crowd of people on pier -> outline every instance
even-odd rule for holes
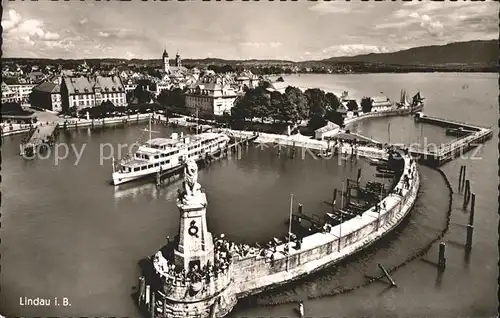
[[[230,258],[223,258],[224,255],[218,254],[213,264],[209,261],[204,266],[200,267],[195,264],[192,268],[187,270],[177,266],[171,261],[167,260],[163,255],[161,251],[158,251],[153,258],[153,264],[157,274],[162,278],[163,283],[169,282],[185,284],[188,282],[201,282],[204,280],[208,283],[210,280],[226,273],[229,267]]]

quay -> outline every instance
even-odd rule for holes
[[[325,221],[321,231],[316,231],[295,241],[290,233],[286,242],[278,242],[272,247],[266,247],[235,244],[222,236],[216,238],[209,232],[206,220],[207,198],[197,180],[197,164],[191,161],[186,162],[184,189],[179,191],[177,206],[180,212],[180,224],[178,234],[173,241],[169,241],[154,255],[140,262],[142,271],[136,300],[143,314],[153,318],[164,317],[224,317],[231,311],[239,299],[292,281],[334,264],[374,243],[397,227],[409,213],[417,198],[420,182],[417,164],[407,152],[397,159],[401,167],[393,188],[379,200],[377,204],[337,224],[331,224]],[[363,155],[381,158],[392,156],[388,151],[377,147],[360,147]],[[293,202],[291,202],[290,213],[292,213]],[[314,218],[315,223],[321,220]]]
[[[459,129],[472,132],[470,134],[466,134],[452,141],[442,145],[437,149],[425,149],[421,146],[412,146],[409,150],[412,156],[414,157],[422,163],[432,166],[440,166],[445,163],[450,161],[455,158],[476,147],[480,144],[492,138],[493,133],[492,129],[475,125],[434,117],[428,116],[422,113],[417,113],[415,117],[415,121],[429,123],[448,128]]]
[[[20,145],[20,154],[24,156],[25,155],[32,156],[38,152],[43,151],[40,147],[50,145],[54,143],[54,135],[57,128],[57,124],[47,124],[45,125],[40,125],[32,128],[28,140]]]

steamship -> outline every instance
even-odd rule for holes
[[[199,160],[216,153],[221,149],[227,146],[230,140],[227,135],[220,133],[207,132],[189,136],[178,135],[178,133],[172,133],[171,138],[158,138],[150,139],[138,148],[131,158],[127,158],[120,161],[117,165],[113,161],[113,166],[112,181],[114,185],[118,185],[158,173],[160,170],[165,171],[180,166],[188,159]]]

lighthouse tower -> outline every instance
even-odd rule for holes
[[[183,269],[187,272],[198,270],[204,267],[214,263],[214,250],[212,234],[208,231],[206,219],[206,211],[207,201],[205,193],[201,192],[201,187],[197,180],[197,164],[193,161],[189,161],[185,168],[185,173],[184,192],[182,197],[178,199],[177,205],[180,211],[179,238],[177,247],[174,252],[175,258],[175,266]]]
[[[170,73],[169,56],[167,52],[165,47],[162,57],[163,65],[163,69],[165,73]]]

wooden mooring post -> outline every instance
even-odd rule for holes
[[[144,298],[145,288],[145,279],[142,275],[140,278],[139,276],[139,284],[138,302],[139,306],[142,305],[142,302],[145,297]]]
[[[473,229],[473,225],[469,224],[467,226],[466,246],[466,251],[470,251],[472,247],[472,243]]]
[[[439,245],[439,254],[438,263],[438,267],[440,270],[444,270],[446,266],[445,250],[446,246],[444,242],[441,242]]]
[[[462,181],[461,179],[462,191],[465,183],[466,175],[466,167],[464,164],[463,168]]]
[[[146,285],[145,294],[145,305],[148,306],[149,306],[150,302],[150,285]]]
[[[464,166],[462,165],[460,168],[460,170],[458,182],[458,190],[461,191],[462,187],[462,178],[464,170]]]
[[[379,263],[378,265],[379,267],[383,272],[386,277],[389,281],[392,287],[397,287],[396,283],[394,281],[387,271],[383,265]]]
[[[153,290],[151,290],[150,305],[149,311],[151,315],[152,318],[156,317],[155,316],[155,309],[156,311],[155,304],[155,291]]]
[[[463,203],[463,208],[465,209],[467,206],[469,202],[470,196],[470,181],[468,180],[466,180],[465,185],[465,189]]]
[[[303,212],[303,206],[300,202],[298,205],[298,214],[302,214]]]
[[[475,194],[472,193],[471,196],[471,208],[469,218],[469,224],[473,226],[474,221],[475,207]]]

